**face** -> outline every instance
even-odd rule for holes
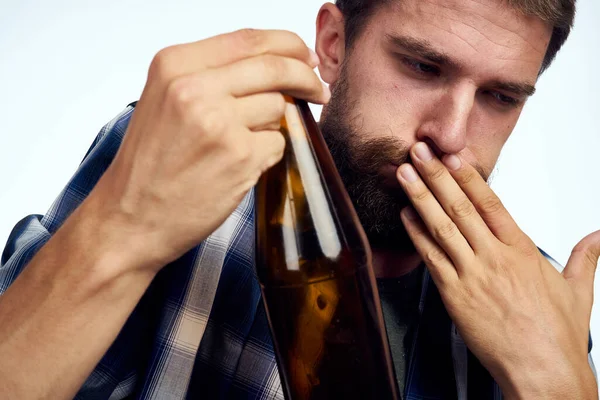
[[[399,0],[380,7],[369,20],[350,50],[346,50],[343,40],[343,22],[338,9],[331,5],[324,6],[318,18],[317,50],[321,58],[320,72],[324,80],[331,84],[333,97],[323,111],[321,128],[373,248],[388,248],[411,247],[400,220],[400,210],[409,203],[395,178],[396,167],[409,160],[408,149],[418,141],[426,141],[438,155],[456,153],[476,167],[486,180],[493,169],[502,148],[514,127],[528,96],[532,94],[551,34],[551,27],[537,18],[523,16],[499,0],[472,1],[468,0]]]

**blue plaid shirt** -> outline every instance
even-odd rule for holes
[[[209,238],[165,268],[158,274],[133,312],[115,341],[77,394],[76,399],[86,400],[149,399],[283,399],[275,358],[259,287],[254,271],[254,204],[252,190],[227,220]],[[447,314],[432,280],[425,269],[419,309],[419,316],[407,368],[405,399],[501,399],[501,392],[488,373],[468,350]],[[133,103],[102,129],[73,177],[46,214],[28,216],[16,225],[3,252],[0,267],[0,295],[6,290],[31,259],[89,193],[114,158],[134,109]],[[548,257],[557,268],[562,268]]]

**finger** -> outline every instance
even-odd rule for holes
[[[262,93],[238,98],[234,101],[237,116],[239,116],[243,124],[252,130],[278,130],[280,127],[280,123],[285,111],[286,103],[283,95],[278,92],[270,92],[268,93]]]
[[[527,242],[524,234],[504,206],[498,197],[489,186],[478,171],[468,163],[463,161],[458,155],[448,155],[443,158],[444,165],[446,165],[450,173],[467,196],[471,201],[484,221],[496,238],[508,245],[514,245]]]
[[[253,132],[256,132],[265,130],[272,131],[276,131],[281,129],[281,120],[279,121],[274,121],[269,123],[252,129]]]
[[[244,59],[266,54],[272,54],[296,59],[313,68],[318,64],[318,58],[314,52],[308,48],[303,40],[297,35],[291,32],[282,30],[265,30],[243,29],[237,31],[220,35],[194,42],[167,47],[159,52],[153,59],[150,73],[156,73],[173,78],[206,69],[220,67]]]
[[[590,307],[593,299],[594,278],[600,254],[600,231],[597,231],[583,238],[574,248],[563,272],[563,275],[572,286],[577,294],[584,297],[589,303]]]
[[[285,139],[279,130],[262,130],[264,131],[251,132],[252,138],[253,154],[256,166],[263,172],[280,161],[284,153],[285,147]]]
[[[472,249],[469,244],[456,225],[446,213],[428,188],[421,179],[412,165],[408,164],[403,164],[398,170],[398,176],[401,186],[408,197],[435,241],[451,259],[460,275],[471,261],[474,254]]]
[[[409,206],[402,210],[401,215],[401,219],[407,232],[417,251],[427,266],[434,281],[438,289],[442,290],[442,287],[449,285],[457,281],[459,276],[452,262],[432,237],[422,220],[412,207]]]
[[[427,144],[422,142],[415,145],[411,150],[411,156],[414,165],[427,186],[443,208],[446,213],[458,227],[461,232],[475,252],[479,249],[487,249],[494,238],[490,230],[468,197],[448,171],[442,162],[436,157]]]
[[[270,55],[264,55],[242,60],[219,69],[208,75],[208,79],[217,82],[228,82],[227,88],[230,94],[236,97],[246,96],[263,92],[282,92],[291,96],[304,99],[311,102],[322,104],[328,102],[330,95],[329,90],[321,81],[315,72],[305,64],[295,59]]]

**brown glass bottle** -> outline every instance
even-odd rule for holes
[[[306,102],[286,96],[287,106],[281,129],[287,141],[284,158],[262,176],[256,188],[256,266],[274,344],[283,391],[287,399],[399,399],[381,308],[372,267],[370,248],[356,214],[325,143]]]

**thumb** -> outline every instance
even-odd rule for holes
[[[566,266],[563,272],[563,276],[567,279],[575,291],[577,295],[583,295],[589,297],[590,301],[593,297],[594,277],[600,254],[600,230],[588,235],[579,242],[574,248],[570,256]]]

